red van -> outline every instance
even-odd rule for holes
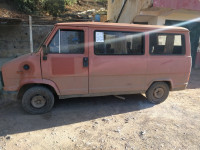
[[[2,82],[4,91],[13,91],[18,92],[18,96],[22,98],[22,105],[25,111],[34,114],[39,114],[49,112],[54,104],[54,97],[57,96],[61,99],[73,97],[113,95],[146,93],[147,99],[153,103],[161,103],[168,97],[169,91],[185,89],[188,83],[191,69],[191,59],[189,31],[185,28],[147,25],[142,25],[111,23],[85,23],[60,23],[56,24],[52,31],[44,42],[42,47],[37,52],[21,56],[3,65],[2,70]]]

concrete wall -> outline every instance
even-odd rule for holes
[[[120,12],[120,8],[122,8],[124,1],[125,0],[108,0],[108,9],[107,16],[108,14],[107,19],[108,20],[110,20],[112,22],[116,22],[118,16]]]
[[[189,20],[196,18],[199,18],[200,2],[200,0],[190,0],[192,1],[184,0],[126,0],[108,0],[108,19],[112,22],[116,22],[121,10],[124,3],[126,2],[125,6],[122,12],[118,22],[123,23],[144,22],[148,22],[148,24],[160,25],[164,25],[165,24],[165,20],[178,20],[182,21]],[[179,2],[182,1],[184,2]]]
[[[29,30],[29,26],[28,25],[24,25],[18,24],[20,25],[0,25],[0,58],[13,57],[20,55],[31,52],[30,51]],[[53,25],[33,25],[33,37],[34,47],[34,51],[36,51],[43,39],[51,30],[53,27]]]
[[[118,22],[125,23],[132,23],[135,16],[139,14],[140,10],[145,9],[151,6],[152,4],[152,0],[127,0],[126,4],[122,13],[120,17]],[[108,20],[110,20],[112,22],[116,22],[117,19],[120,12],[125,1],[126,0],[108,0],[108,11],[107,16],[108,14]]]
[[[148,20],[148,24],[151,25],[165,25],[165,19],[166,21],[165,17],[161,16],[154,16],[156,17],[152,17],[152,18]]]

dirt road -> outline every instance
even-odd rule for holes
[[[14,103],[1,107],[0,108],[0,150],[25,149],[35,150],[44,149],[48,150],[53,149],[64,149],[69,150],[73,149],[82,150],[86,149],[105,150],[136,150],[145,149],[160,150],[164,149],[175,150],[186,150],[200,150],[200,70],[193,70],[188,89],[183,91],[171,92],[169,97],[164,103],[157,105],[150,104],[143,95],[127,95],[124,101],[112,96],[89,98],[79,98],[57,101],[53,110],[49,113],[42,115],[29,115],[23,111],[19,103]]]

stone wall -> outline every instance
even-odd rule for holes
[[[30,48],[29,31],[29,25],[24,25],[21,24],[17,25],[0,25],[0,58],[13,57],[25,54],[30,52]],[[53,25],[33,25],[33,39],[34,51],[38,51],[37,50],[40,44],[45,37],[51,30],[53,27]]]

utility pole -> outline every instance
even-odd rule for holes
[[[33,43],[32,30],[32,18],[29,14],[29,23],[30,37],[30,52],[33,53]]]

